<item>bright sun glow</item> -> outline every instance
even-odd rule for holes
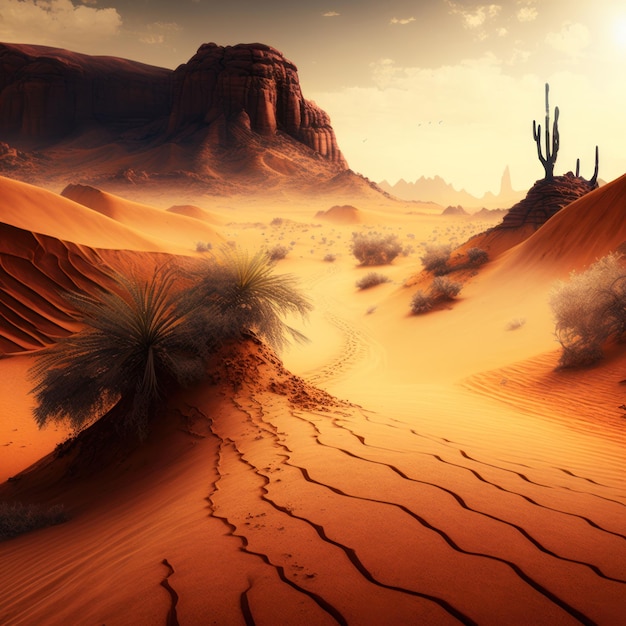
[[[615,41],[618,47],[622,49],[626,50],[626,15],[622,15],[616,19],[613,26],[613,30]]]

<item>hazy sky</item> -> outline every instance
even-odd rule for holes
[[[626,8],[625,0],[504,0],[490,4],[460,0],[385,0],[314,0],[306,3],[293,0],[82,0],[0,0],[0,41],[53,45],[91,54],[112,54],[172,68],[189,59],[201,44],[212,41],[222,45],[256,42],[271,44],[297,65],[304,95],[329,112],[341,148],[352,169],[376,181],[437,175],[475,194],[498,190],[504,166],[510,166],[514,188],[528,187],[543,174],[532,136],[532,119],[543,122],[545,81],[551,84],[551,109],[560,106],[561,147],[555,173],[573,170],[579,156],[583,175],[591,177],[596,142],[600,147],[600,177],[610,181],[626,172]]]

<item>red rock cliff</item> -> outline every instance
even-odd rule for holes
[[[295,66],[276,50],[263,44],[245,44],[223,47],[212,44],[203,44],[194,57],[174,71],[117,58],[88,56],[50,47],[18,44],[0,44],[0,139],[21,149],[44,148],[54,143],[78,139],[92,147],[97,143],[125,143],[132,149],[141,148],[141,142],[154,146],[184,138],[186,149],[193,149],[194,132],[210,129],[214,125],[227,131],[243,128],[265,138],[280,137],[282,133],[310,148],[340,169],[347,167],[339,149],[328,115],[313,103],[303,99]],[[207,142],[207,137],[219,138],[219,133],[200,132],[195,143]],[[94,129],[105,130],[98,135],[86,135]]]
[[[41,145],[89,130],[95,126],[114,132],[135,128],[168,117],[171,105],[171,70],[150,66],[135,62],[109,57],[94,57],[43,46],[0,44],[0,139],[22,145]]]
[[[345,165],[327,114],[313,103],[304,99],[301,92],[296,66],[275,49],[263,44],[242,44],[224,47],[211,43],[202,45],[194,57],[187,63],[178,67],[174,73],[174,101],[167,131],[174,134],[195,125],[210,125],[216,122],[245,125],[260,135],[272,136],[281,131],[311,148],[327,159]]]

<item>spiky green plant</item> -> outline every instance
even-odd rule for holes
[[[312,307],[310,302],[299,290],[296,277],[289,274],[274,274],[275,265],[263,250],[253,255],[239,249],[223,248],[218,256],[204,262],[194,288],[195,293],[206,313],[210,318],[219,340],[240,336],[242,332],[252,331],[278,350],[282,349],[290,338],[299,341],[306,339],[302,333],[287,324],[283,318],[289,315],[298,315],[304,320]]]
[[[78,430],[99,418],[115,406],[120,429],[134,431],[142,437],[145,433],[149,418],[158,408],[171,385],[189,383],[204,373],[205,353],[204,330],[202,316],[195,315],[189,298],[181,297],[175,287],[176,277],[172,267],[157,268],[149,279],[129,278],[111,271],[112,286],[93,294],[77,293],[68,294],[68,301],[75,307],[85,328],[79,332],[60,339],[57,343],[41,351],[31,373],[37,384],[32,391],[38,403],[34,410],[34,417],[41,428],[50,421],[67,421]]]

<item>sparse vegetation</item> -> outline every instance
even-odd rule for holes
[[[252,331],[278,350],[285,346],[288,337],[298,340],[306,339],[301,333],[285,323],[281,317],[288,315],[298,315],[304,318],[312,308],[310,301],[298,290],[296,277],[288,274],[274,275],[274,264],[266,253],[259,252],[251,256],[246,252],[224,248],[218,257],[206,260],[198,274],[193,288],[194,296],[209,320],[209,334],[218,342],[239,337],[245,332]]]
[[[511,331],[516,330],[524,326],[526,322],[525,318],[515,318],[513,319],[507,323],[506,327],[505,327],[507,331]]]
[[[336,261],[336,255],[331,253],[328,253],[324,256],[323,261],[325,262],[332,263]]]
[[[402,252],[402,246],[396,235],[379,235],[375,233],[366,234],[362,233],[353,233],[352,238],[352,253],[362,265],[368,266],[389,264]]]
[[[422,290],[415,293],[411,301],[411,305],[410,306],[412,313],[417,315],[425,313],[433,309],[434,302],[432,296],[426,293]]]
[[[424,253],[420,258],[425,270],[437,276],[441,276],[445,274],[449,271],[448,262],[450,258],[451,250],[451,245],[427,245]]]
[[[467,250],[467,255],[468,261],[470,265],[476,267],[485,264],[489,260],[489,256],[487,252],[483,249],[476,247],[472,247]]]
[[[208,242],[197,241],[196,246],[196,251],[199,252],[207,252],[211,250],[212,248],[212,243]]]
[[[452,300],[459,294],[462,288],[462,284],[458,282],[455,282],[447,278],[439,276],[434,279],[430,287],[430,292],[435,300],[440,301]]]
[[[46,507],[41,505],[29,504],[0,502],[0,541],[6,540],[11,538],[37,529],[59,524],[68,520],[63,505],[57,505]]]
[[[66,421],[78,431],[107,415],[121,434],[143,437],[147,434],[150,420],[165,407],[167,397],[174,389],[199,380],[205,375],[207,358],[226,341],[239,338],[247,331],[254,332],[277,348],[282,348],[289,336],[295,339],[304,339],[303,335],[283,322],[282,316],[290,314],[306,315],[312,307],[308,300],[298,292],[295,277],[273,274],[274,264],[263,251],[253,256],[225,247],[220,255],[204,258],[194,284],[188,288],[180,287],[182,276],[169,267],[156,269],[149,279],[130,278],[111,272],[112,287],[90,294],[70,294],[67,299],[77,310],[86,328],[41,351],[31,373],[36,382],[33,393],[37,402],[33,415],[41,428],[51,421]]]
[[[427,292],[420,290],[415,293],[411,301],[410,307],[412,314],[422,314],[432,310],[435,306],[451,300],[457,297],[462,288],[462,284],[441,276],[435,278],[429,287]]]
[[[390,282],[390,279],[382,274],[375,272],[370,272],[364,276],[356,282],[357,289],[364,290],[373,287],[377,285],[385,283]]]
[[[37,403],[33,415],[41,428],[51,421],[67,421],[78,430],[101,416],[115,406],[120,410],[118,428],[134,432],[141,437],[145,435],[149,416],[157,411],[167,390],[174,384],[185,384],[200,378],[204,372],[203,319],[192,313],[188,298],[180,298],[175,285],[176,277],[172,268],[157,268],[149,280],[127,277],[111,271],[112,287],[100,290],[94,294],[68,294],[68,300],[77,310],[85,328],[78,333],[59,339],[57,343],[41,351],[31,372],[37,383],[33,390]]]
[[[619,341],[623,339],[626,332],[626,270],[622,264],[620,255],[612,254],[596,262],[587,271],[580,273],[571,273],[569,282],[558,282],[549,300],[556,321],[555,332],[563,350],[560,361],[561,367],[568,367],[592,364],[603,357],[603,345],[609,340]]]
[[[267,254],[270,260],[274,262],[286,258],[286,257],[290,250],[288,247],[279,244],[274,246],[267,251]]]

